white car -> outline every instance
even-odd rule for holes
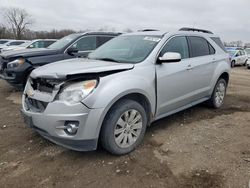
[[[250,48],[246,48],[245,51],[247,53],[248,57],[249,60],[250,58]],[[248,60],[246,65],[249,70],[250,68],[250,60],[249,62]]]
[[[7,43],[8,42],[13,41],[10,39],[0,39],[0,45],[3,45]]]
[[[236,65],[243,65],[245,66],[247,64],[248,60],[248,56],[244,49],[240,48],[226,48],[230,56],[231,60],[231,67],[234,67]]]
[[[14,50],[33,49],[31,48],[46,48],[50,45],[57,41],[58,40],[52,39],[36,39],[38,40],[33,40],[29,42],[27,42],[17,46],[9,46],[5,48],[3,48],[1,52],[4,52]]]
[[[11,40],[3,44],[0,44],[0,52],[2,52],[2,50],[6,48],[20,45],[29,41],[24,40]]]

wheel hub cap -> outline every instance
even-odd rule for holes
[[[139,137],[141,133],[142,127],[142,117],[140,113],[136,110],[132,109],[125,112],[121,115],[116,124],[114,132],[115,141],[118,146],[122,148],[126,148],[134,144]]]

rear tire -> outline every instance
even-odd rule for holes
[[[226,94],[227,86],[227,82],[224,80],[226,79],[220,78],[217,82],[214,89],[213,93],[211,97],[207,102],[208,105],[213,108],[217,109],[221,107],[223,105],[225,96]]]
[[[247,59],[243,65],[244,66],[246,66],[248,61]]]
[[[117,155],[121,155],[126,154],[131,152],[142,143],[145,133],[148,119],[144,108],[138,102],[131,100],[127,99],[123,99],[114,105],[110,110],[105,118],[103,123],[100,137],[101,139],[101,143],[102,147],[111,153]]]
[[[234,68],[235,66],[235,61],[234,59],[231,63],[231,67]]]

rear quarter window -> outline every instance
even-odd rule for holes
[[[211,37],[212,40],[225,52],[228,53],[220,38],[218,37]]]

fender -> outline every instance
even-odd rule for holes
[[[211,96],[213,92],[215,86],[220,76],[224,73],[228,73],[229,76],[230,74],[230,72],[231,68],[227,61],[226,60],[218,64],[215,70],[212,78],[213,78],[210,83],[210,89],[211,87],[209,94]],[[225,65],[226,63],[226,67]]]

